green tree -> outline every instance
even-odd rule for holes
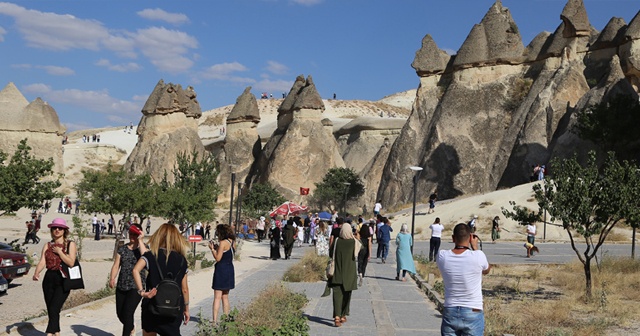
[[[252,185],[250,190],[243,197],[242,202],[243,206],[242,211],[252,218],[256,218],[265,214],[277,206],[285,202],[286,200],[279,192],[268,183],[258,183]]]
[[[161,216],[172,220],[177,223],[194,223],[198,221],[210,221],[215,219],[215,205],[220,189],[216,181],[219,173],[218,164],[210,154],[206,154],[199,160],[197,151],[193,151],[189,156],[185,153],[178,154],[176,166],[173,171],[174,181],[169,181],[166,173],[159,187],[157,197],[160,203]]]
[[[0,207],[1,215],[8,213],[14,213],[22,208],[36,209],[42,206],[43,202],[59,196],[56,190],[61,184],[57,177],[54,176],[53,168],[54,164],[52,158],[46,159],[38,159],[30,155],[31,147],[28,146],[26,138],[20,141],[16,150],[6,165],[5,162],[8,156],[4,152],[0,151]]]
[[[618,95],[609,100],[593,106],[588,107],[577,112],[577,122],[572,131],[583,139],[591,141],[606,151],[614,151],[619,159],[637,160],[637,154],[640,147],[640,132],[637,131],[637,127],[640,123],[640,105],[635,97],[628,95]]]
[[[321,209],[325,209],[331,206],[335,208],[339,207],[344,210],[348,202],[361,196],[364,192],[364,184],[352,168],[331,168],[323,178],[321,182],[315,184],[316,188],[311,198],[311,203]]]
[[[555,172],[553,180],[546,178],[542,184],[535,184],[533,188],[538,206],[543,210],[547,210],[552,220],[559,220],[569,236],[572,248],[583,265],[585,277],[585,296],[589,301],[592,297],[591,262],[613,228],[627,216],[631,213],[631,208],[637,204],[638,194],[638,188],[630,183],[638,181],[638,172],[635,166],[625,161],[618,162],[611,151],[601,170],[597,165],[595,152],[589,152],[589,163],[584,167],[580,166],[576,158],[561,160],[554,159],[551,164]],[[516,210],[512,213],[504,212],[507,217],[518,220]],[[575,240],[583,240],[584,245],[578,246]],[[584,247],[584,251],[580,251],[578,247]]]

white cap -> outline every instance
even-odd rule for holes
[[[477,215],[473,215],[473,218],[476,219],[479,217]]]

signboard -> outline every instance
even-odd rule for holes
[[[202,241],[202,236],[200,235],[191,235],[188,237],[188,241],[193,243]]]

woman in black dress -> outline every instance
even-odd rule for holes
[[[142,327],[144,336],[151,336],[158,335],[169,336],[180,335],[180,326],[183,321],[186,325],[190,318],[189,313],[189,291],[187,277],[187,265],[186,254],[189,248],[189,244],[174,225],[166,223],[160,226],[151,237],[148,243],[150,250],[146,252],[134,266],[133,275],[138,292],[142,297]],[[156,287],[161,281],[160,271],[165,279],[172,278],[179,284],[182,291],[182,316],[174,318],[163,317],[152,313],[150,306],[150,301],[157,293]],[[148,274],[144,291],[140,274],[143,269],[148,269]]]
[[[216,261],[213,278],[212,289],[214,289],[214,298],[212,310],[214,323],[217,323],[220,304],[222,303],[224,314],[228,315],[230,311],[229,296],[229,291],[235,287],[235,275],[233,262],[235,246],[235,237],[232,229],[229,225],[223,224],[219,224],[216,228],[216,234],[220,243],[216,245],[213,241],[209,242],[209,247]]]
[[[270,238],[270,259],[276,260],[281,258],[280,248],[281,234],[280,223],[278,220],[272,227],[269,234]]]

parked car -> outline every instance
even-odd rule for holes
[[[7,294],[8,286],[8,282],[4,277],[0,277],[0,297],[5,295]]]
[[[10,250],[0,249],[0,271],[4,279],[5,279],[10,283],[14,279],[27,275],[31,267],[28,261],[26,254],[21,253]]]

